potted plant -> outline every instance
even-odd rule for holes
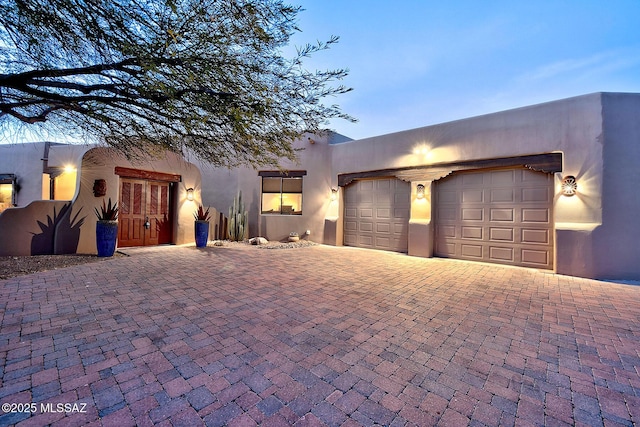
[[[98,221],[96,224],[96,240],[98,256],[101,257],[112,257],[115,251],[118,232],[118,212],[117,203],[113,203],[109,197],[108,205],[103,199],[102,209],[94,208]]]
[[[297,232],[291,232],[288,238],[289,241],[291,242],[295,242],[299,241],[299,236]]]
[[[210,217],[209,208],[205,211],[202,205],[199,205],[199,207],[194,214],[195,222],[195,241],[197,247],[206,247],[208,241],[209,227],[209,221]]]

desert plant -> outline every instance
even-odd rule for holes
[[[234,200],[233,205],[229,208],[228,229],[229,239],[233,241],[243,241],[248,233],[248,213],[245,208],[242,198],[242,193],[240,190]]]
[[[114,221],[118,219],[118,210],[117,203],[112,203],[110,197],[107,205],[104,199],[100,212],[96,206],[95,211],[96,215],[99,221]]]
[[[209,221],[210,219],[210,214],[209,209],[211,208],[207,208],[206,211],[204,209],[202,205],[199,205],[198,209],[194,212],[194,217],[196,221]]]

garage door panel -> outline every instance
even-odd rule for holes
[[[491,203],[502,203],[506,202],[511,203],[515,202],[515,196],[513,188],[500,188],[498,189],[492,189],[490,193],[491,193],[490,199]]]
[[[549,223],[550,217],[550,213],[548,209],[530,208],[522,209],[522,223]]]
[[[453,208],[438,208],[437,210],[438,218],[439,218],[441,222],[446,221],[455,221],[457,217],[457,210]]]
[[[357,231],[358,227],[358,223],[355,221],[345,221],[344,224],[345,231]]]
[[[489,241],[495,241],[514,242],[514,232],[513,228],[501,228],[492,227],[490,230]]]
[[[377,222],[376,225],[376,233],[380,233],[389,234],[391,231],[391,224],[390,224],[386,222]]]
[[[545,187],[549,185],[553,180],[552,175],[541,173],[536,173],[526,169],[518,170],[519,175],[519,179],[523,186],[536,186]]]
[[[463,203],[482,203],[484,200],[484,189],[464,189],[462,192],[462,199]]]
[[[462,185],[465,186],[482,186],[484,182],[484,178],[483,174],[475,173],[468,173],[470,174],[465,174],[462,179]]]
[[[395,220],[399,220],[403,222],[405,222],[407,213],[407,209],[405,208],[394,208],[393,211],[393,219]]]
[[[356,181],[345,188],[345,222],[344,241],[345,245],[355,246],[403,252],[407,251],[407,239],[411,192],[409,183],[392,178],[386,179],[361,180]],[[346,228],[347,220],[353,219],[357,226]]]
[[[549,230],[545,229],[522,229],[522,237],[521,239],[522,243],[535,244],[550,244],[550,234]]]
[[[481,208],[463,208],[461,212],[462,213],[461,217],[463,221],[483,221],[484,215],[484,210]]]
[[[434,211],[435,235],[434,254],[438,256],[551,269],[553,265],[553,180],[551,175],[524,169],[509,169],[478,172],[461,172],[455,173],[434,183]]]
[[[360,205],[369,204],[367,205],[372,205],[374,200],[374,194],[371,192],[368,192],[364,193],[359,193],[357,197]]]
[[[490,209],[490,221],[495,222],[513,222],[515,218],[515,213],[513,208],[501,208],[497,209]]]
[[[456,253],[455,250],[456,245],[453,243],[442,242],[438,242],[436,246],[436,251],[440,256],[447,257],[456,257]]]
[[[443,189],[439,194],[439,202],[442,204],[449,204],[456,203],[458,202],[457,198],[458,194],[456,191],[446,190]]]
[[[523,188],[522,191],[522,196],[521,198],[523,202],[541,202],[545,203],[551,201],[551,195],[549,189],[545,188]]]
[[[392,185],[392,181],[388,180],[384,179],[386,180],[376,180],[370,181],[377,190],[383,190],[381,191],[389,195],[389,190],[391,189]]]
[[[372,181],[360,181],[356,184],[358,184],[357,193],[361,194],[365,192],[368,192],[373,191],[374,187],[374,182]]]
[[[391,206],[392,204],[393,196],[387,193],[386,193],[379,192],[374,195],[374,204],[380,206]]]
[[[493,186],[512,186],[515,180],[515,171],[511,170],[505,171],[495,171],[490,173],[490,184]]]
[[[358,215],[356,216],[360,219],[369,219],[373,218],[373,209],[369,208],[362,208],[358,210]]]
[[[369,221],[361,221],[357,224],[359,224],[358,231],[365,232],[372,232],[374,228],[374,223]]]
[[[379,236],[375,236],[375,245],[377,248],[389,250],[391,249],[391,239],[387,237],[387,238]]]
[[[476,259],[480,260],[483,258],[483,247],[482,245],[478,245],[462,244],[461,247],[461,255],[465,257],[478,258]]]
[[[394,204],[396,205],[400,205],[405,206],[410,204],[410,199],[411,197],[409,192],[404,192],[402,193],[395,193],[394,196]]]
[[[376,218],[379,219],[385,219],[387,220],[391,218],[391,213],[389,208],[377,208],[376,211]]]
[[[548,251],[540,250],[526,249],[522,249],[522,263],[543,268],[550,263]]]
[[[344,240],[344,244],[350,246],[357,246],[357,238],[355,234],[346,234],[345,232]]]
[[[455,238],[456,236],[456,228],[455,226],[451,226],[439,225],[437,229],[439,235],[444,236],[442,237]]]
[[[507,261],[510,262],[515,262],[514,253],[514,248],[508,247],[500,247],[490,246],[489,249],[489,257],[490,261],[494,261],[503,262]]]
[[[360,246],[369,247],[373,246],[373,236],[369,235],[360,235],[358,241],[358,245]]]
[[[475,239],[482,240],[483,238],[483,229],[482,227],[464,226],[462,228],[462,238],[467,239]]]

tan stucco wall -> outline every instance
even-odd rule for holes
[[[323,136],[306,136],[294,142],[293,147],[301,150],[298,154],[299,162],[283,161],[280,166],[284,170],[306,170],[307,174],[303,179],[303,204],[302,215],[269,215],[260,213],[261,179],[258,175],[259,170],[274,170],[278,168],[260,167],[256,169],[246,167],[233,169],[215,168],[199,163],[202,173],[202,199],[205,204],[212,206],[226,215],[238,191],[242,191],[246,209],[249,214],[249,237],[261,236],[271,240],[279,241],[287,238],[291,232],[297,232],[302,238],[306,238],[303,234],[307,229],[311,232],[308,239],[320,243],[324,243],[324,221],[330,206],[330,197],[332,185],[331,166],[330,167],[331,156],[329,142],[332,134]],[[308,137],[311,137],[314,143],[310,143]]]
[[[23,207],[37,200],[42,200],[43,190],[43,160],[45,151],[45,142],[34,143],[0,144],[0,174],[12,173],[16,175],[20,188],[16,198],[17,207]],[[84,145],[66,145],[52,144],[49,150],[48,167],[62,167],[69,166],[79,168],[82,155],[91,147]],[[44,185],[48,185],[48,181]]]
[[[42,195],[42,180],[43,164],[42,160],[44,152],[44,143],[38,143],[36,144],[14,144],[0,145],[0,173],[5,174],[10,173],[16,175],[17,181],[21,187],[16,197],[16,203],[18,207],[23,207],[35,200],[40,200]]]
[[[592,247],[595,276],[607,278],[640,279],[640,190],[638,186],[640,182],[640,95],[604,93],[603,97],[604,125],[604,137],[603,152],[604,168],[602,190],[602,225],[595,229]]]
[[[6,210],[0,216],[0,256],[26,256],[40,254],[49,254],[54,252],[55,226],[61,220],[60,214],[70,202],[66,201],[34,201],[26,206]]]

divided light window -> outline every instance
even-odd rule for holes
[[[261,212],[265,214],[294,215],[302,215],[303,176],[306,175],[306,171],[291,171],[287,173],[272,171],[263,171],[258,173],[262,179],[262,192],[261,201],[262,205]]]

